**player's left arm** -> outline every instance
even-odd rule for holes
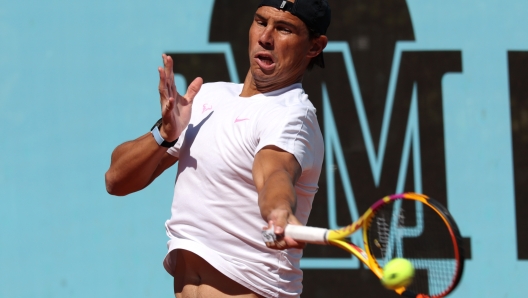
[[[271,226],[275,226],[275,233],[278,237],[277,241],[273,244],[267,244],[269,247],[278,249],[293,248],[303,248],[305,244],[296,241],[288,237],[283,237],[285,228],[287,224],[301,224],[294,215],[296,207],[297,200],[294,186],[301,175],[302,171],[301,167],[294,155],[275,146],[266,146],[257,153],[254,160],[252,172],[254,181],[258,192],[258,202],[262,217]]]

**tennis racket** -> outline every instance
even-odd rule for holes
[[[464,256],[462,244],[462,238],[454,220],[446,208],[436,201],[424,195],[413,193],[404,193],[384,197],[371,206],[357,221],[341,229],[335,230],[313,227],[289,225],[285,228],[285,235],[299,241],[318,244],[330,244],[341,248],[353,254],[381,280],[384,265],[394,258],[405,258],[413,264],[415,271],[413,282],[408,286],[395,289],[396,293],[406,297],[421,298],[445,297],[455,289],[461,278],[464,265]],[[363,228],[363,249],[347,240],[348,236]],[[270,229],[263,232],[264,241],[273,241],[275,237],[274,231]]]

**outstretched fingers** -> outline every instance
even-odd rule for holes
[[[164,54],[162,55],[163,67],[158,67],[158,69],[160,76],[159,90],[161,95],[167,98],[172,97],[176,97],[176,87],[174,82],[173,61],[171,57]],[[163,90],[163,95],[162,93]]]
[[[174,110],[175,100],[173,97],[169,97],[163,106],[162,115],[163,118],[166,114],[168,116],[172,116],[172,113],[170,113]]]
[[[168,88],[167,87],[166,80],[167,80],[164,68],[160,67],[158,67],[159,77],[160,77],[159,81],[159,85],[158,87],[160,95],[160,99],[163,101],[165,101],[170,97]]]
[[[165,75],[167,79],[166,81],[168,90],[169,90],[170,97],[176,97],[176,92],[177,92],[174,79],[174,65],[172,57],[165,54],[162,55],[164,64]]]
[[[193,103],[191,102],[195,99],[194,98],[201,88],[201,87],[203,84],[203,79],[200,77],[195,78],[188,87],[187,92],[184,96],[188,103]]]

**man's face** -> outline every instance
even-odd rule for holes
[[[309,36],[308,28],[299,18],[287,12],[268,6],[262,6],[256,12],[249,33],[249,46],[250,70],[257,85],[266,87],[276,85],[283,87],[299,81],[302,77],[312,56],[310,50],[312,46]]]

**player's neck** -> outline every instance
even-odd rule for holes
[[[293,78],[289,82],[288,80],[284,81],[262,83],[256,82],[252,75],[251,71],[249,71],[244,81],[242,92],[240,93],[240,97],[250,97],[259,94],[266,93],[281,89],[289,86],[296,83],[301,83],[303,78],[302,76],[298,78]]]

